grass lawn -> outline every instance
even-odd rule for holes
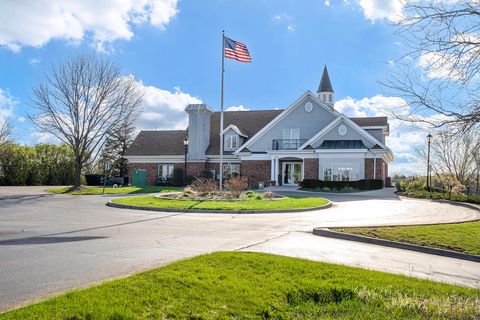
[[[138,274],[124,279],[112,281],[86,289],[74,291],[45,301],[0,315],[0,320],[11,319],[327,319],[423,319],[427,318],[446,319],[472,319],[480,317],[480,291],[363,269],[257,253],[213,253],[174,263],[161,268]]]
[[[407,190],[401,191],[401,195],[404,195],[409,197],[438,200],[440,199],[471,203],[480,204],[480,196],[472,195],[467,195],[455,193],[450,194],[447,192],[434,191],[430,192],[425,189],[411,189]]]
[[[268,200],[264,199],[258,200],[254,199],[250,199],[242,201],[211,201],[166,199],[162,199],[152,196],[139,196],[135,197],[132,197],[116,199],[113,200],[114,203],[161,208],[201,209],[212,210],[271,210],[294,209],[315,207],[324,205],[328,203],[328,200],[322,198],[310,197],[284,198],[277,200]]]
[[[451,250],[466,253],[480,255],[480,222],[468,222],[466,223],[446,224],[440,225],[418,226],[382,227],[369,228],[371,227],[359,228],[334,228],[333,230],[395,241],[404,242],[419,245]]]
[[[118,187],[120,188],[106,187],[105,190],[105,194],[125,194],[146,193],[167,192],[174,191],[178,191],[182,189],[180,187],[152,186],[147,186],[143,187]],[[71,192],[68,191],[70,187],[52,188],[46,189],[47,192],[58,194],[86,195],[98,195],[103,194],[103,186],[90,186],[83,189]]]

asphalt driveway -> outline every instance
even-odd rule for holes
[[[35,299],[42,299],[51,294],[78,287],[83,287],[109,278],[123,276],[183,258],[215,251],[243,250],[268,252],[364,267],[391,272],[406,274],[474,287],[478,287],[480,278],[480,264],[423,254],[406,252],[370,245],[356,245],[346,241],[320,238],[311,234],[313,227],[330,226],[353,226],[437,223],[475,220],[480,219],[480,211],[458,206],[421,200],[399,198],[389,189],[352,195],[326,195],[335,203],[331,209],[300,213],[232,215],[219,214],[165,213],[111,208],[104,205],[113,196],[75,196],[46,194],[41,187],[0,187],[0,310],[17,306]]]

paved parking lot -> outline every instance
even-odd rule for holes
[[[162,265],[175,260],[213,251],[240,250],[268,252],[363,267],[390,272],[406,274],[468,286],[479,287],[480,264],[476,263],[374,246],[318,237],[311,234],[312,227],[439,223],[475,220],[480,219],[480,211],[458,206],[421,200],[399,198],[389,189],[352,195],[327,195],[335,203],[331,209],[300,213],[234,215],[230,214],[204,214],[152,212],[111,208],[104,205],[112,196],[84,196],[52,195],[45,193],[41,187],[0,187],[0,309],[9,308],[72,288],[81,287],[110,278],[128,275],[137,271]]]

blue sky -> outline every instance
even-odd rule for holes
[[[0,36],[0,117],[9,118],[15,121],[14,139],[19,142],[29,144],[54,140],[48,135],[35,131],[27,117],[30,110],[28,98],[32,85],[55,63],[84,52],[94,51],[118,63],[126,74],[134,74],[145,93],[144,111],[137,126],[142,129],[171,129],[185,127],[186,116],[182,110],[187,103],[203,101],[218,111],[220,86],[221,38],[222,29],[230,38],[246,43],[254,61],[248,64],[226,59],[225,90],[225,106],[246,109],[285,108],[306,90],[316,91],[324,64],[327,64],[335,92],[336,108],[348,115],[382,115],[382,108],[402,104],[402,99],[388,95],[378,82],[385,78],[393,61],[402,54],[402,44],[388,23],[392,16],[399,8],[398,0],[280,1],[267,0],[227,1],[216,0],[204,1],[144,0],[135,2],[131,0],[103,0],[101,5],[92,0],[69,6],[43,1],[17,3],[10,1],[0,3]],[[392,134],[387,142],[398,156],[392,169],[399,172],[414,172],[419,169],[413,157],[415,145],[424,142],[424,134],[392,120]]]

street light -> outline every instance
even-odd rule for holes
[[[430,163],[430,152],[431,140],[433,136],[429,133],[427,136],[428,145],[427,162],[427,188],[430,192],[431,187],[430,174],[431,176]]]
[[[184,187],[186,185],[187,169],[187,160],[188,146],[189,142],[188,137],[185,137],[184,142],[183,140],[185,150],[184,152],[185,156],[184,161],[184,172],[183,183]]]

